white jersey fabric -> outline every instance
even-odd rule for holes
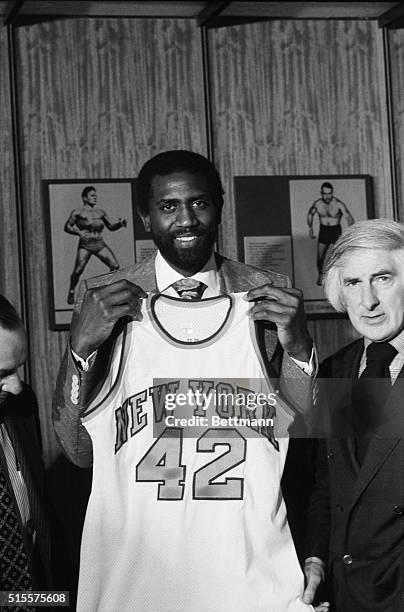
[[[250,306],[241,293],[189,303],[165,296],[150,296],[142,305],[143,321],[129,323],[117,339],[107,377],[99,394],[89,407],[83,422],[93,442],[93,483],[82,536],[78,604],[78,611],[133,612],[295,612],[314,609],[300,601],[303,590],[303,578],[290,532],[280,485],[288,444],[287,429],[294,417],[266,379],[255,342],[254,325],[246,313]],[[250,392],[266,394],[270,402],[251,411],[237,405],[223,407],[217,399],[217,392],[233,390],[236,401]],[[168,408],[167,396],[179,402],[179,392],[197,389],[210,392],[213,399],[195,403],[188,399],[184,405]],[[258,417],[273,415],[273,427],[257,425]],[[241,421],[248,414],[250,421]]]

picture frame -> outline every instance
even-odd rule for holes
[[[127,267],[146,258],[154,248],[154,243],[148,237],[136,212],[135,199],[135,179],[101,179],[86,178],[82,179],[41,180],[44,210],[48,280],[50,330],[65,330],[69,329],[78,287],[83,279],[106,273],[115,269]]]
[[[356,221],[369,219],[374,217],[372,176],[360,174],[356,175],[266,176],[234,176],[236,225],[238,256],[244,263],[289,275],[293,285],[303,291],[306,314],[309,319],[346,317],[336,312],[326,299],[321,284],[322,268],[327,251],[344,228]]]

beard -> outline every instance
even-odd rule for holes
[[[179,271],[191,276],[200,270],[204,266],[211,256],[216,238],[216,227],[212,230],[198,230],[186,232],[178,232],[175,234],[156,235],[151,231],[153,239],[160,252],[166,261]],[[194,245],[189,247],[176,244],[175,237],[196,235],[197,237]]]

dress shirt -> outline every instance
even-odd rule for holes
[[[19,464],[10,438],[7,431],[5,424],[1,422],[0,427],[0,443],[5,459],[12,488],[17,502],[18,508],[23,526],[26,527],[27,524],[30,518],[30,507],[27,488]]]
[[[170,286],[175,282],[185,277],[172,268],[158,250],[155,261],[155,266],[156,284],[159,292],[174,297],[178,297],[178,293]],[[215,297],[220,294],[220,284],[215,257],[213,252],[203,268],[194,275],[190,277],[204,283],[207,287],[203,294],[203,298]],[[309,376],[314,373],[316,361],[315,351],[313,347],[309,362],[304,362],[291,357],[295,364]],[[79,363],[82,370],[87,371],[91,366],[94,360],[96,354],[96,350],[85,360],[80,357],[71,349],[72,354],[77,363]]]
[[[398,352],[391,362],[389,368],[391,379],[391,383],[394,384],[401,370],[404,365],[404,329],[396,337],[389,341],[389,342]],[[370,343],[371,344],[372,340],[364,338],[364,351],[361,358],[358,375],[359,376],[362,374],[366,366],[366,350]]]
[[[184,278],[184,276],[172,268],[158,250],[155,261],[156,284],[159,292],[174,297],[178,297],[178,293],[170,286],[175,282]],[[203,298],[214,297],[220,295],[220,286],[214,254],[212,253],[209,259],[203,268],[190,278],[203,282],[207,287],[203,294]]]

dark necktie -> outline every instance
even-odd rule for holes
[[[192,278],[184,278],[177,281],[171,285],[179,295],[181,299],[188,300],[194,300],[201,299],[204,292],[207,287],[205,283]]]
[[[396,349],[387,342],[373,343],[368,346],[366,353],[366,367],[353,389],[352,402],[353,415],[355,422],[356,437],[355,442],[356,456],[361,466],[366,453],[370,437],[383,418],[383,408],[391,389],[391,379],[389,369],[389,365],[397,353]]]
[[[2,469],[4,469],[0,461],[0,590],[28,590],[32,588],[32,579],[20,524],[19,518],[10,493],[6,477]]]

